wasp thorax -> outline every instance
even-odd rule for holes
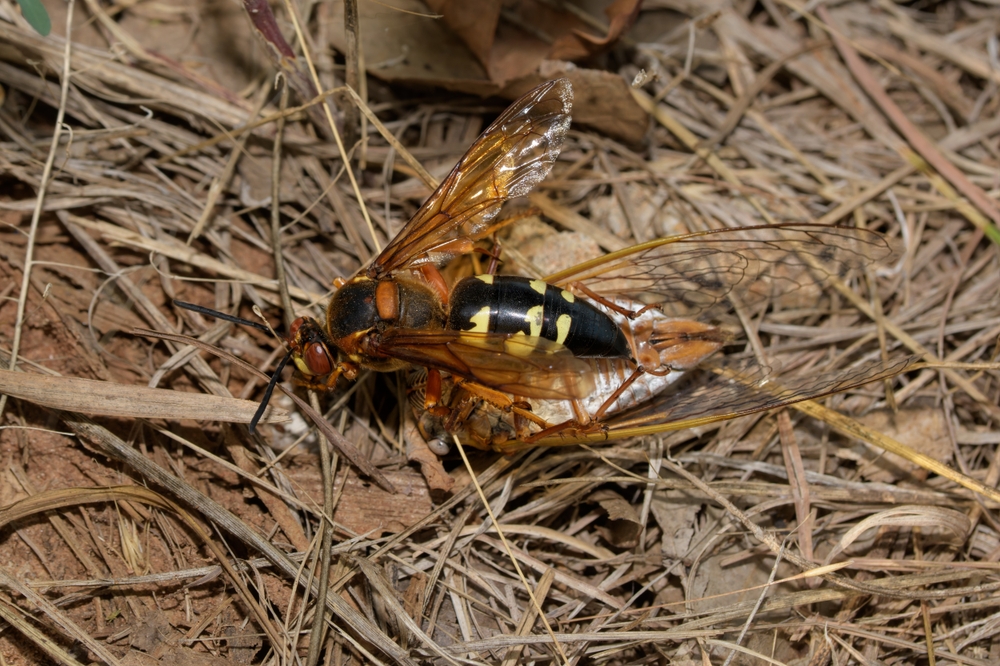
[[[404,367],[402,362],[387,365],[379,348],[380,335],[392,329],[432,330],[445,328],[446,314],[440,298],[424,282],[398,277],[372,280],[362,275],[343,285],[332,297],[327,313],[327,330],[330,340],[354,362],[382,371]]]
[[[327,330],[332,341],[340,347],[343,340],[351,339],[360,334],[374,329],[379,321],[375,300],[377,282],[364,278],[351,280],[336,291],[332,298],[327,311]]]

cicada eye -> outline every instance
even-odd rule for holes
[[[325,344],[314,342],[306,345],[303,352],[303,359],[311,374],[317,376],[329,375],[333,370],[333,363]]]

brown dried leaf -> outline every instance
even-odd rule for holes
[[[501,94],[505,97],[514,99],[544,81],[562,77],[569,78],[574,88],[573,125],[586,125],[597,129],[611,137],[631,145],[638,144],[644,137],[649,125],[649,116],[636,102],[627,83],[618,74],[597,70],[577,68],[568,63],[554,60],[544,62],[537,72],[511,83]]]
[[[490,49],[488,65],[480,56],[486,45],[481,37],[482,25],[469,26],[465,41],[441,20],[427,14],[426,6],[415,0],[401,0],[391,7],[378,3],[363,3],[359,6],[362,44],[368,73],[387,82],[438,87],[482,96],[497,95],[513,100],[542,81],[567,76],[574,83],[575,97],[573,113],[574,123],[586,124],[628,144],[637,144],[645,134],[649,118],[633,100],[624,80],[616,73],[578,68],[563,61],[549,62],[555,57],[549,44],[506,22],[500,21]],[[544,25],[547,35],[577,39],[579,30],[584,34],[591,32],[582,22],[563,13],[556,12],[561,17],[552,23],[524,13],[521,25]],[[454,4],[457,24],[465,26],[466,3],[442,2],[441,6]],[[348,47],[343,32],[334,30],[330,35],[331,43],[342,52]],[[492,0],[483,0],[472,13],[489,18],[492,11]],[[339,25],[343,20],[343,2],[333,2],[332,22]],[[535,5],[538,12],[555,12],[535,1],[520,4]],[[637,6],[637,0],[626,0]]]
[[[591,494],[589,500],[598,503],[608,515],[608,525],[598,528],[604,538],[609,542],[618,547],[627,549],[632,548],[638,543],[638,537],[642,530],[642,526],[635,508],[626,500],[614,491],[607,489],[601,489]]]
[[[404,438],[406,445],[407,460],[417,463],[420,467],[423,476],[432,492],[439,493],[450,493],[455,484],[455,480],[444,468],[438,456],[432,451],[414,423],[408,421],[404,433]]]

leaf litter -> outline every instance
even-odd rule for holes
[[[179,11],[156,5],[73,5],[68,70],[64,62],[67,7],[53,7],[53,37],[40,38],[7,2],[0,3],[0,275],[0,361],[6,369],[17,337],[18,372],[6,372],[0,438],[0,658],[3,663],[370,663],[989,664],[999,661],[996,486],[1000,479],[996,356],[1000,331],[995,192],[999,170],[995,6],[953,2],[907,6],[852,1],[813,9],[793,4],[717,5],[649,0],[621,38],[594,25],[622,29],[631,3],[580,3],[569,24],[596,50],[580,64],[552,61],[554,49],[515,50],[524,22],[500,12],[497,31],[468,51],[470,37],[435,19],[400,61],[400,41],[378,40],[414,18],[382,4],[361,6],[360,39],[367,71],[361,96],[392,139],[336,110],[354,160],[346,175],[331,125],[315,97],[341,84],[348,50],[340,3],[317,4],[303,20],[320,85],[311,80],[302,54],[277,42],[296,43],[294,23],[278,5],[273,26],[193,1]],[[269,336],[171,307],[175,297],[253,318],[252,304],[281,321],[271,211],[276,209],[284,283],[295,314],[321,311],[335,278],[349,276],[385,244],[504,103],[461,93],[516,95],[541,79],[570,75],[579,99],[572,132],[552,175],[529,198],[543,216],[518,223],[506,239],[505,268],[527,275],[551,274],[587,256],[685,230],[810,221],[868,226],[889,236],[901,252],[863,279],[749,313],[749,327],[776,368],[803,377],[898,351],[938,364],[824,399],[821,404],[609,444],[470,456],[471,475],[453,453],[441,460],[414,449],[404,377],[365,375],[317,403],[328,424],[385,479],[385,488],[338,455],[321,460],[323,438],[292,401],[276,396],[272,410],[293,414],[250,437],[243,426],[264,388],[253,367],[270,373],[281,351]],[[927,457],[919,465],[873,445],[897,440]],[[282,69],[295,92],[283,112],[272,69]],[[275,144],[281,148],[279,188],[272,188]],[[65,113],[56,150],[50,151],[59,108]],[[160,340],[131,334],[136,327],[157,330]],[[692,389],[714,380],[693,372]],[[215,345],[231,356],[205,355]]]

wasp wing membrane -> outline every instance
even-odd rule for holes
[[[587,292],[609,298],[626,297],[657,306],[670,316],[695,317],[725,304],[730,296],[739,297],[744,304],[752,305],[819,285],[833,277],[841,277],[875,262],[884,260],[893,252],[882,235],[862,229],[807,225],[771,225],[702,232],[658,239],[630,247],[578,265],[547,277],[547,282],[587,296]]]
[[[587,360],[576,357],[568,348],[547,339],[529,336],[442,330],[434,331],[407,329],[395,329],[386,332],[378,342],[377,352],[412,364],[448,372],[455,376],[479,383],[494,389],[522,397],[544,400],[559,400],[587,397],[594,389],[594,380]]]
[[[432,195],[375,260],[371,270],[377,275],[387,274],[422,261],[445,259],[447,255],[462,252],[456,239],[468,239],[464,252],[472,248],[470,243],[491,233],[496,227],[490,224],[506,200],[526,194],[547,175],[557,157],[570,122],[573,93],[569,79],[558,79],[538,86],[515,102],[482,134]]]

